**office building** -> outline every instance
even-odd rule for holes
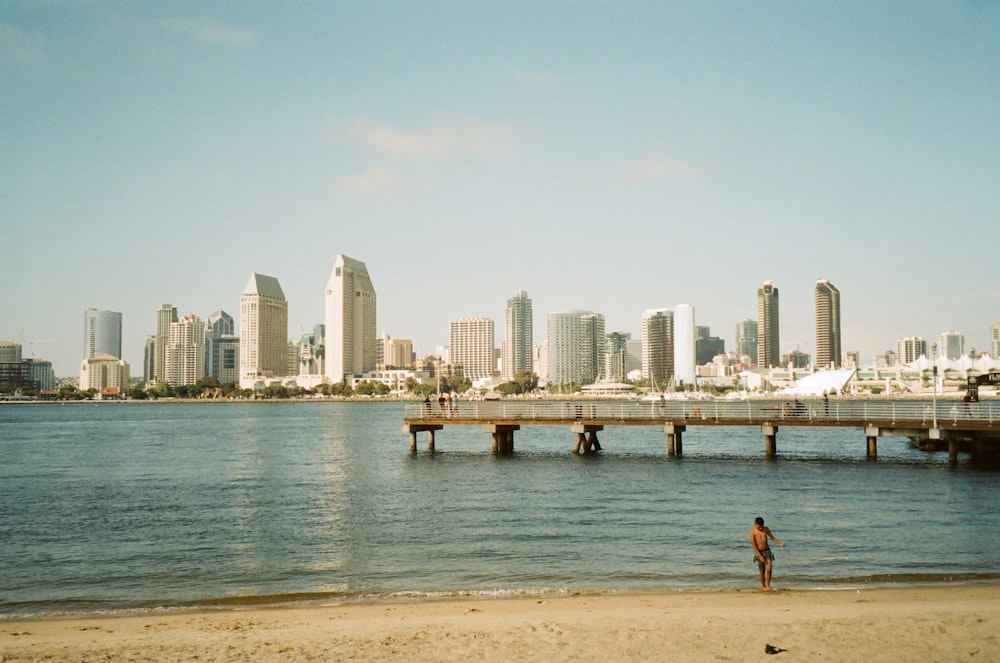
[[[297,345],[297,353],[296,374],[302,376],[325,376],[325,343],[326,333],[324,324],[316,324],[311,332],[302,335]]]
[[[377,364],[376,349],[376,302],[376,293],[364,263],[341,254],[336,257],[335,264],[327,284],[325,300],[325,354],[326,376],[330,382],[339,383],[375,370]]]
[[[995,359],[1000,359],[1000,321],[999,321],[990,328],[990,354]]]
[[[403,369],[413,367],[414,361],[412,339],[393,339],[386,334],[382,340],[382,360],[379,365],[387,369]]]
[[[105,354],[101,354],[91,358],[87,358],[82,361],[80,370],[79,389],[85,391],[93,389],[99,392],[106,389],[113,389],[123,393],[129,388],[130,376],[129,364],[125,360]]]
[[[696,339],[696,363],[698,366],[713,363],[717,355],[725,355],[726,353],[724,340],[718,337],[710,336],[700,337]]]
[[[233,317],[223,310],[217,310],[207,317],[205,331],[205,375],[214,378],[221,384],[238,383],[240,379],[239,372],[239,337],[235,335],[235,326]]]
[[[752,319],[746,319],[736,324],[735,341],[736,350],[737,355],[749,357],[750,363],[755,363],[758,358],[758,325],[756,320]]]
[[[494,372],[494,323],[492,319],[480,317],[463,319],[450,322],[449,347],[450,364],[462,367],[464,377],[473,382],[490,378]]]
[[[122,354],[122,313],[91,308],[84,311],[84,358],[90,358],[100,355],[106,355],[121,358]]]
[[[612,332],[607,335],[607,341],[605,353],[605,365],[602,374],[604,379],[613,382],[623,383],[627,381],[630,367],[629,349],[628,345],[632,334],[625,332]]]
[[[816,354],[815,365],[817,369],[840,368],[842,364],[842,353],[840,307],[840,292],[831,282],[825,279],[817,280],[815,288],[815,324]]]
[[[961,358],[964,353],[964,337],[960,332],[946,331],[939,335],[937,347],[938,357],[954,360]]]
[[[169,338],[170,325],[178,321],[177,308],[169,304],[163,304],[157,312],[157,325],[155,339],[153,348],[154,352],[152,383],[157,384],[166,382],[166,367],[165,354]]]
[[[205,343],[206,339],[205,324],[198,316],[191,314],[170,325],[166,349],[164,353],[165,363],[165,380],[170,386],[193,385],[205,375]]]
[[[143,383],[147,385],[154,384],[154,380],[156,355],[156,335],[148,335],[144,344],[143,369]]]
[[[766,281],[757,292],[757,314],[758,335],[757,348],[757,368],[767,368],[780,366],[779,340],[779,291],[772,281]]]
[[[533,318],[532,303],[526,291],[520,290],[511,299],[507,300],[504,317],[504,336],[501,351],[501,357],[502,377],[506,380],[512,380],[517,373],[523,371],[532,372]]]
[[[908,337],[897,340],[897,358],[898,362],[905,365],[914,362],[922,356],[928,357],[928,349],[926,340],[920,337]]]
[[[693,306],[686,304],[682,304],[674,307],[674,376],[676,384],[693,384],[696,380],[695,311]]]
[[[240,299],[240,387],[252,388],[271,379],[283,377],[287,374],[288,362],[288,304],[278,280],[271,276],[252,273]]]
[[[23,351],[22,344],[14,342],[5,341],[0,343],[0,363],[20,363],[22,360],[22,353]]]
[[[556,390],[573,385],[586,385],[595,383],[601,377],[606,343],[604,315],[590,311],[578,310],[566,310],[549,313],[547,334],[549,350],[549,387]]]
[[[649,382],[651,390],[661,391],[674,380],[674,312],[670,309],[662,308],[660,309],[649,309],[644,312],[642,322],[642,374]]]

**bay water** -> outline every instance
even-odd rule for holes
[[[448,426],[436,436],[436,452],[428,453],[423,433],[413,454],[402,428],[404,405],[390,402],[267,402],[263,403],[93,403],[0,405],[0,616],[14,616],[200,607],[437,597],[733,589],[751,590],[759,586],[748,536],[755,516],[762,516],[787,548],[776,548],[775,588],[821,589],[890,584],[996,582],[1000,576],[1000,470],[960,455],[959,462],[911,448],[904,438],[881,438],[878,460],[867,461],[862,429],[781,428],[776,459],[766,458],[759,428],[688,427],[682,457],[667,457],[665,435],[660,427],[607,427],[600,435],[603,452],[583,457],[572,453],[575,436],[566,426],[526,426],[516,433],[514,455],[494,456],[490,437],[478,426]]]

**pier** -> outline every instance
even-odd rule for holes
[[[845,398],[796,400],[795,399],[751,399],[675,400],[529,400],[465,401],[441,407],[437,402],[406,405],[402,432],[410,434],[410,451],[417,452],[417,433],[428,432],[428,450],[435,451],[435,433],[453,425],[478,425],[491,437],[492,451],[497,454],[513,454],[515,432],[529,425],[567,426],[573,454],[593,454],[604,449],[597,435],[614,426],[660,426],[665,434],[665,452],[671,456],[683,455],[683,435],[691,426],[739,426],[760,428],[765,456],[777,456],[779,429],[789,427],[835,427],[859,429],[867,458],[877,459],[878,437],[907,437],[918,447],[930,450],[947,450],[953,463],[961,450],[977,456],[997,456],[1000,451],[1000,401],[968,402],[938,399]]]

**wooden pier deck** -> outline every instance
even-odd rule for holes
[[[683,454],[683,434],[689,426],[740,426],[759,427],[764,439],[764,451],[770,457],[776,456],[778,430],[782,427],[832,427],[857,428],[863,430],[868,458],[877,458],[877,437],[902,436],[921,441],[929,448],[948,449],[950,459],[955,460],[960,450],[978,454],[996,454],[1000,449],[1000,400],[966,403],[950,399],[886,399],[834,398],[826,402],[820,399],[724,399],[702,400],[533,400],[461,401],[443,408],[436,402],[406,405],[402,432],[409,433],[411,451],[417,451],[417,433],[428,432],[428,450],[435,450],[435,432],[452,425],[479,425],[491,436],[493,452],[501,454],[514,452],[514,432],[525,426],[544,425],[569,426],[574,436],[573,453],[592,453],[603,449],[596,433],[613,426],[661,426],[666,436],[667,455]]]

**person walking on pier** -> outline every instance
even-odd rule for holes
[[[769,546],[769,539],[784,548],[784,544],[774,536],[770,529],[764,525],[763,517],[757,517],[753,528],[750,533],[750,539],[755,555],[754,559],[758,566],[763,591],[771,591],[771,581],[774,556]]]

